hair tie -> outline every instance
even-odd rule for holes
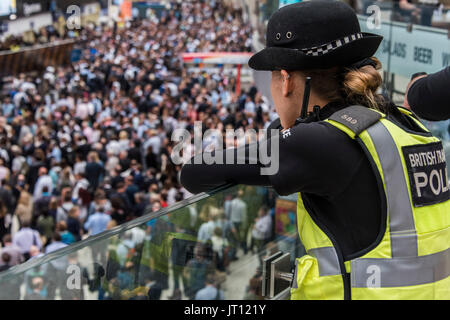
[[[373,60],[369,58],[365,58],[365,59],[359,61],[348,66],[347,68],[354,69],[359,69],[365,66],[370,65],[374,67],[376,70],[377,63]]]

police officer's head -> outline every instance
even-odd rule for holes
[[[266,37],[266,48],[253,56],[248,63],[252,69],[272,71],[271,91],[277,111],[280,117],[281,123],[284,128],[291,127],[300,115],[306,77],[311,77],[311,91],[309,103],[309,112],[314,105],[323,106],[329,102],[341,100],[351,104],[363,104],[368,107],[379,108],[380,101],[375,92],[381,83],[381,77],[376,70],[381,68],[379,61],[372,57],[381,42],[382,37],[374,34],[361,32],[357,17],[352,8],[340,1],[316,0],[286,6],[275,12],[269,20]]]

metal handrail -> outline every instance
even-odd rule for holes
[[[28,47],[23,47],[16,51],[12,50],[8,50],[2,51],[0,52],[0,56],[12,54],[14,54],[42,49],[59,46],[72,43],[76,43],[74,39],[65,39],[63,40],[59,40],[49,43],[36,45]]]

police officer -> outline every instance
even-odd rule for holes
[[[447,89],[450,87],[450,66],[438,72],[428,75],[425,73],[420,73],[413,75],[412,79],[408,87],[406,103],[417,115],[424,119],[432,121],[441,121],[450,119],[450,90]]]
[[[379,61],[373,57],[383,37],[361,32],[357,17],[351,8],[343,2],[316,0],[286,6],[273,13],[267,28],[267,47],[250,58],[249,64],[253,69],[272,71],[271,91],[279,118],[269,127],[280,131],[261,144],[269,149],[276,142],[279,146],[279,168],[276,173],[269,175],[261,174],[261,168],[268,166],[260,157],[255,165],[248,161],[244,164],[230,164],[225,160],[242,156],[239,149],[216,150],[211,156],[223,159],[223,164],[196,164],[203,158],[193,159],[182,167],[180,179],[187,190],[194,193],[205,191],[226,183],[272,186],[279,194],[286,195],[298,192],[297,224],[300,237],[307,251],[306,255],[297,259],[291,294],[291,299],[450,299],[450,278],[449,221],[450,203],[445,158],[441,142],[436,138],[406,109],[398,108],[382,99],[376,92],[381,84],[381,78],[377,70],[381,68]],[[249,160],[252,145],[245,145],[245,160]],[[304,97],[309,77],[311,86],[309,100]],[[309,116],[302,116],[302,100],[308,108]]]

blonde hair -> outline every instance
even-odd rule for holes
[[[88,157],[89,161],[94,162],[99,162],[99,157],[97,152],[95,151],[91,151],[90,153],[89,151]]]
[[[117,222],[114,220],[110,220],[107,224],[107,225],[106,229],[109,230],[117,226]]]
[[[348,67],[342,68],[336,67],[323,70],[311,70],[299,71],[302,75],[311,77],[311,87],[314,92],[321,97],[329,101],[344,101],[350,105],[360,105],[386,112],[385,102],[382,96],[376,93],[382,82],[381,76],[377,70],[381,69],[381,63],[376,57],[370,58],[377,66],[367,65],[363,66],[357,69]]]
[[[78,212],[79,208],[78,206],[74,206],[69,210],[68,215],[68,217],[75,218],[76,218],[76,213]]]
[[[17,205],[18,204],[21,204],[25,206],[29,206],[30,204],[30,197],[31,197],[29,193],[25,191],[22,191],[20,194]]]
[[[119,139],[121,140],[125,140],[128,139],[128,133],[125,131],[120,131],[119,135]]]
[[[58,200],[56,198],[52,197],[49,203],[49,208],[53,210],[56,210],[58,206]]]
[[[67,230],[67,223],[63,220],[62,220],[58,222],[56,226],[56,231],[61,232],[63,232]]]
[[[382,111],[383,111],[381,105],[383,101],[382,97],[376,93],[376,92],[383,82],[381,76],[377,70],[381,69],[381,64],[379,60],[374,57],[370,58],[376,63],[376,66],[368,65],[362,67],[358,69],[347,69],[344,79],[343,85],[343,89],[347,96],[347,100],[352,102],[352,104],[362,104],[368,107]]]

